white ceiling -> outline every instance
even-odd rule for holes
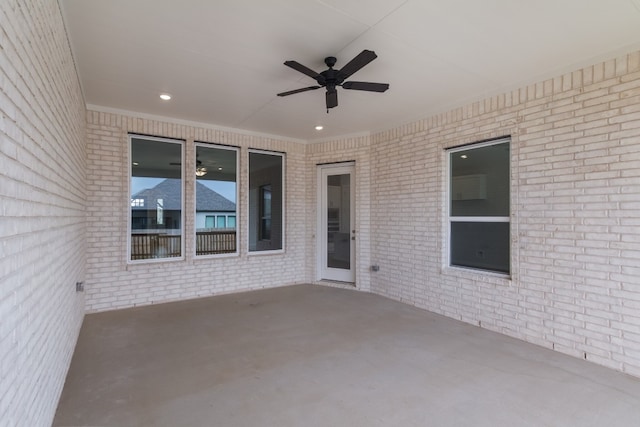
[[[504,91],[640,48],[640,0],[60,0],[87,104],[306,140],[324,139],[349,134],[386,129]],[[390,89],[384,94],[338,89],[339,105],[327,114],[323,89],[277,98],[277,93],[316,84],[314,80],[283,65],[284,60],[295,60],[319,72],[325,70],[324,57],[337,56],[337,70],[365,48],[376,51],[378,58],[352,76],[350,80],[390,83]],[[158,99],[161,92],[169,92],[174,97],[169,103]],[[323,124],[325,129],[319,133],[313,127]]]

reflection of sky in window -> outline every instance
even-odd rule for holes
[[[202,184],[221,195],[227,199],[235,203],[236,201],[236,182],[223,181],[199,180],[197,181]]]
[[[161,182],[166,178],[158,178],[136,177],[132,177],[131,184],[131,196],[133,197],[137,193],[143,190],[153,188]]]
[[[236,201],[236,183],[227,181],[199,180],[197,181],[221,195],[227,199],[235,203]],[[137,193],[143,190],[152,188],[166,179],[164,178],[133,177],[131,181],[131,196],[133,196]]]

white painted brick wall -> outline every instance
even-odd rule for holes
[[[255,136],[193,125],[172,123],[113,112],[89,110],[87,114],[88,169],[87,182],[88,194],[87,311],[99,311],[293,284],[305,282],[305,246],[306,188],[300,184],[306,175],[305,147],[302,143]],[[232,257],[196,259],[193,249],[194,219],[192,211],[185,209],[185,260],[160,262],[133,265],[126,262],[127,226],[129,208],[128,187],[128,143],[127,136],[128,132],[186,140],[186,163],[195,162],[194,141],[217,143],[241,147],[240,154],[238,236],[240,255]],[[247,210],[248,148],[286,152],[285,200],[286,208],[285,252],[281,254],[259,255],[247,255],[248,214]],[[193,206],[193,176],[186,174],[184,207]]]
[[[640,53],[633,53],[388,131],[371,135],[371,262],[381,264],[381,270],[370,277],[373,292],[635,375],[640,376],[640,167]],[[512,279],[447,268],[445,148],[503,135],[512,135]]]
[[[47,426],[51,424],[69,365],[84,313],[83,295],[75,293],[75,282],[85,279],[85,146],[83,138],[85,122],[84,104],[57,1],[52,0],[28,1],[3,0],[0,4],[0,208],[2,215],[0,222],[0,426]]]
[[[87,310],[98,311],[316,280],[316,164],[325,162],[356,161],[357,288],[387,296],[635,375],[640,377],[640,216],[640,53],[631,54],[377,134],[304,145],[299,143],[110,112],[89,111],[86,118],[87,142],[83,141],[86,114],[56,1],[26,2],[10,0],[0,3],[0,112],[1,152],[0,198],[4,220],[0,225],[0,317],[0,422],[4,425],[48,425],[52,418],[82,318],[83,296],[73,293],[73,282],[84,279],[86,256]],[[184,261],[133,265],[126,264],[126,224],[128,212],[127,132],[187,139],[186,159],[194,158],[193,140],[241,146],[240,201],[246,200],[247,148],[286,152],[286,253],[277,255],[247,256],[247,204],[239,204],[239,257],[196,260],[188,236]],[[446,249],[446,206],[445,148],[505,134],[512,134],[512,280],[445,267]],[[194,232],[193,216],[185,215],[185,237]],[[193,193],[187,191],[185,207],[193,204]],[[381,264],[381,272],[370,273],[370,264]],[[187,176],[187,189],[192,187],[194,177]]]

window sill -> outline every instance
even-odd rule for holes
[[[239,252],[234,252],[232,253],[211,254],[207,255],[197,255],[193,257],[194,261],[203,260],[217,259],[224,258],[230,258],[237,257],[239,256]]]
[[[285,250],[283,249],[279,249],[281,250],[275,250],[255,251],[250,251],[246,254],[249,256],[271,255],[284,254]]]
[[[168,263],[184,261],[186,257],[183,256],[179,257],[175,257],[155,258],[151,258],[136,260],[127,260],[127,265],[132,266],[139,265],[143,265],[163,263]]]
[[[512,274],[495,272],[479,269],[457,266],[447,266],[442,269],[443,274],[448,274],[457,276],[472,277],[476,279],[481,276],[485,282],[495,278],[496,284],[501,284],[509,286],[512,284]]]

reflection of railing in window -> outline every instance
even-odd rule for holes
[[[196,255],[206,255],[228,253],[232,253],[236,252],[236,230],[231,230],[229,231],[216,231],[196,232]]]
[[[154,234],[131,234],[131,260],[159,258],[176,257],[181,257],[181,235]]]
[[[271,184],[267,184],[260,187],[260,210],[259,214],[261,219],[260,223],[259,236],[260,240],[271,240],[271,221],[272,209],[271,211],[272,195]]]
[[[131,247],[131,259],[135,260],[177,257],[181,256],[181,235],[153,234],[132,234]],[[229,253],[236,253],[236,230],[228,230],[226,231],[209,231],[196,233],[196,255],[207,255]]]

